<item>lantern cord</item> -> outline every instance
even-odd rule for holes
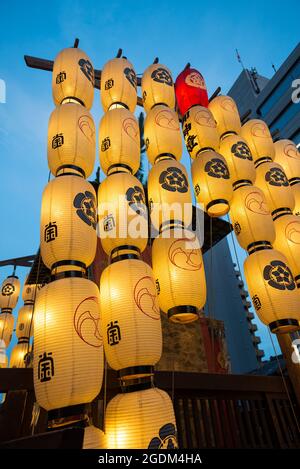
[[[269,327],[267,327],[269,335],[271,342],[278,366],[285,390],[287,395],[296,425],[299,433],[300,433],[300,427],[298,422],[298,418],[297,418],[292,400],[286,383],[286,379],[285,379],[280,361],[278,357],[273,339]]]
[[[14,264],[13,270],[13,274],[11,275],[15,276],[16,270],[16,264]]]

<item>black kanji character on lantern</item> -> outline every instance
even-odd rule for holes
[[[96,215],[96,202],[95,197],[90,191],[86,191],[83,193],[78,193],[74,199],[73,204],[77,209],[76,213],[87,225],[91,226],[96,229],[97,220]]]
[[[169,86],[171,86],[173,85],[173,81],[169,71],[161,67],[159,67],[152,72],[151,77],[154,81],[161,83],[163,83]]]
[[[14,285],[10,283],[6,283],[2,288],[2,295],[5,296],[10,296],[14,293],[15,289],[15,287]]]
[[[238,235],[241,233],[241,224],[240,226],[239,222],[235,222],[234,227],[235,234]]]
[[[94,85],[94,70],[92,65],[90,61],[83,58],[79,59],[78,63],[82,72],[93,85]]]
[[[263,273],[264,278],[270,286],[279,290],[294,290],[296,287],[292,273],[289,267],[283,262],[278,260],[273,260],[275,261],[271,261],[269,265],[265,266]]]
[[[59,84],[63,82],[66,78],[66,72],[64,71],[62,72],[60,72],[56,77],[56,84]]]
[[[209,176],[217,178],[229,179],[229,172],[226,164],[221,159],[217,158],[213,158],[205,164],[205,171]]]
[[[144,214],[145,212],[145,204],[146,206],[145,196],[143,190],[139,186],[135,186],[129,188],[126,193],[126,199],[129,203],[130,208],[136,212],[138,214]]]
[[[169,191],[173,192],[177,192],[184,193],[188,191],[188,182],[187,178],[181,169],[176,167],[169,167],[165,170],[161,172],[159,179],[159,182],[162,188]]]
[[[252,300],[255,310],[258,311],[261,309],[261,302],[258,296],[259,295],[254,295],[252,298]]]
[[[186,146],[189,153],[191,153],[196,146],[198,146],[198,143],[195,142],[196,136],[197,135],[189,135],[187,138],[186,142]]]
[[[242,141],[239,141],[231,147],[231,151],[233,155],[237,157],[243,159],[247,159],[251,161],[253,160],[252,155],[250,149],[246,143]]]
[[[124,73],[127,79],[136,90],[137,87],[137,78],[134,70],[128,67],[127,66],[124,70]]]
[[[59,148],[60,147],[64,144],[64,137],[62,133],[58,134],[56,134],[52,139],[52,148],[55,149]]]
[[[109,79],[105,82],[105,90],[107,90],[111,89],[114,85],[114,80],[111,78]]]
[[[148,449],[154,450],[155,449],[166,449],[168,450],[178,448],[177,438],[177,434],[176,429],[173,423],[167,423],[160,428],[159,432],[159,436],[152,438],[152,439],[149,444]]]
[[[185,138],[189,133],[189,132],[191,129],[191,123],[186,124],[188,123],[186,123],[183,129],[183,134]]]
[[[112,214],[106,216],[103,221],[103,227],[105,232],[111,231],[115,226],[115,222],[114,218]]]
[[[286,187],[290,185],[287,178],[284,172],[281,168],[273,167],[265,174],[265,179],[270,185],[279,187],[282,186]]]
[[[44,236],[44,240],[47,244],[48,243],[56,239],[58,235],[58,228],[56,224],[56,222],[51,222],[50,220],[49,224],[45,225]]]
[[[48,352],[48,353],[45,352],[41,355],[39,355],[38,370],[38,378],[41,383],[44,382],[50,381],[54,375],[54,361],[52,356],[52,352]]]
[[[101,151],[103,151],[103,152],[109,149],[111,145],[111,142],[109,137],[107,137],[103,139],[101,143]]]
[[[112,345],[116,345],[120,342],[121,338],[121,333],[120,328],[118,324],[118,321],[111,321],[107,326],[107,340],[109,345],[114,346]]]

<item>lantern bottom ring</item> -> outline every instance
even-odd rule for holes
[[[286,319],[281,319],[270,323],[269,326],[270,330],[272,333],[281,334],[294,332],[300,329],[299,321],[295,319],[288,318]]]
[[[139,366],[135,366],[124,368],[118,371],[118,378],[124,380],[135,379],[154,375],[154,367],[151,365],[143,365]]]
[[[196,321],[199,317],[198,311],[197,307],[193,306],[185,305],[180,305],[182,306],[177,306],[169,309],[167,314],[168,318],[171,322],[185,324],[190,323]]]
[[[224,199],[215,199],[208,203],[206,207],[206,211],[210,217],[217,217],[222,216],[228,213],[230,207],[228,201]]]

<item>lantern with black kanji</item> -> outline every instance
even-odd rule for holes
[[[0,297],[0,307],[3,312],[9,311],[10,312],[16,307],[18,300],[20,292],[20,281],[18,277],[14,275],[9,275],[3,282],[1,286]]]
[[[68,102],[77,102],[90,109],[92,105],[94,96],[94,69],[89,57],[79,48],[65,48],[56,57],[54,61],[52,77],[52,88],[54,104],[58,105]]]
[[[175,91],[177,103],[180,112],[182,116],[193,106],[198,105],[206,107],[208,106],[208,97],[206,85],[204,79],[202,75],[199,71],[188,66],[180,73],[176,79],[175,84]]]
[[[124,107],[128,109],[132,112],[134,112],[137,102],[137,78],[132,64],[125,57],[115,58],[107,62],[103,67],[101,75],[101,99],[103,108],[105,112],[114,108],[120,107]]]
[[[250,149],[245,140],[241,137],[235,134],[231,134],[222,139],[220,143],[220,147],[219,151],[224,157],[228,166],[233,186],[235,187],[239,185],[239,181],[243,182],[247,181],[253,184],[255,180],[256,176],[255,168],[252,156]]]
[[[96,147],[95,138],[95,125],[92,116],[87,109],[79,104],[73,103],[69,103],[66,105],[58,106],[51,114],[48,127],[48,165],[53,175],[56,176],[67,172],[82,175],[87,178],[92,173],[95,160],[95,151]]]
[[[18,339],[31,337],[33,334],[33,305],[31,304],[27,304],[20,308],[18,315],[16,327],[16,335]]]
[[[241,129],[241,123],[239,113],[235,101],[229,96],[225,96],[221,95],[216,97],[210,102],[208,107],[212,113],[216,122],[218,132],[221,139],[230,134],[239,134]]]
[[[267,158],[274,159],[275,155],[275,150],[273,141],[269,129],[267,125],[264,121],[257,119],[252,119],[243,124],[240,132],[241,136],[245,139],[250,149],[253,158],[255,163],[262,162]]]
[[[175,107],[175,95],[173,79],[170,70],[166,66],[159,63],[154,63],[147,68],[144,73],[142,79],[142,89],[143,105],[146,112],[149,112],[155,105],[162,104],[172,109]]]
[[[195,158],[202,151],[209,149],[218,151],[219,146],[219,136],[216,127],[216,123],[212,114],[209,109],[202,106],[194,106],[183,116],[183,133],[187,150],[192,158]]]

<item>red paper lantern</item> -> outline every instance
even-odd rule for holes
[[[194,105],[200,105],[208,108],[208,96],[205,82],[203,77],[201,73],[195,69],[187,67],[179,74],[176,80],[175,85],[175,91],[178,107],[180,112],[182,116]]]

